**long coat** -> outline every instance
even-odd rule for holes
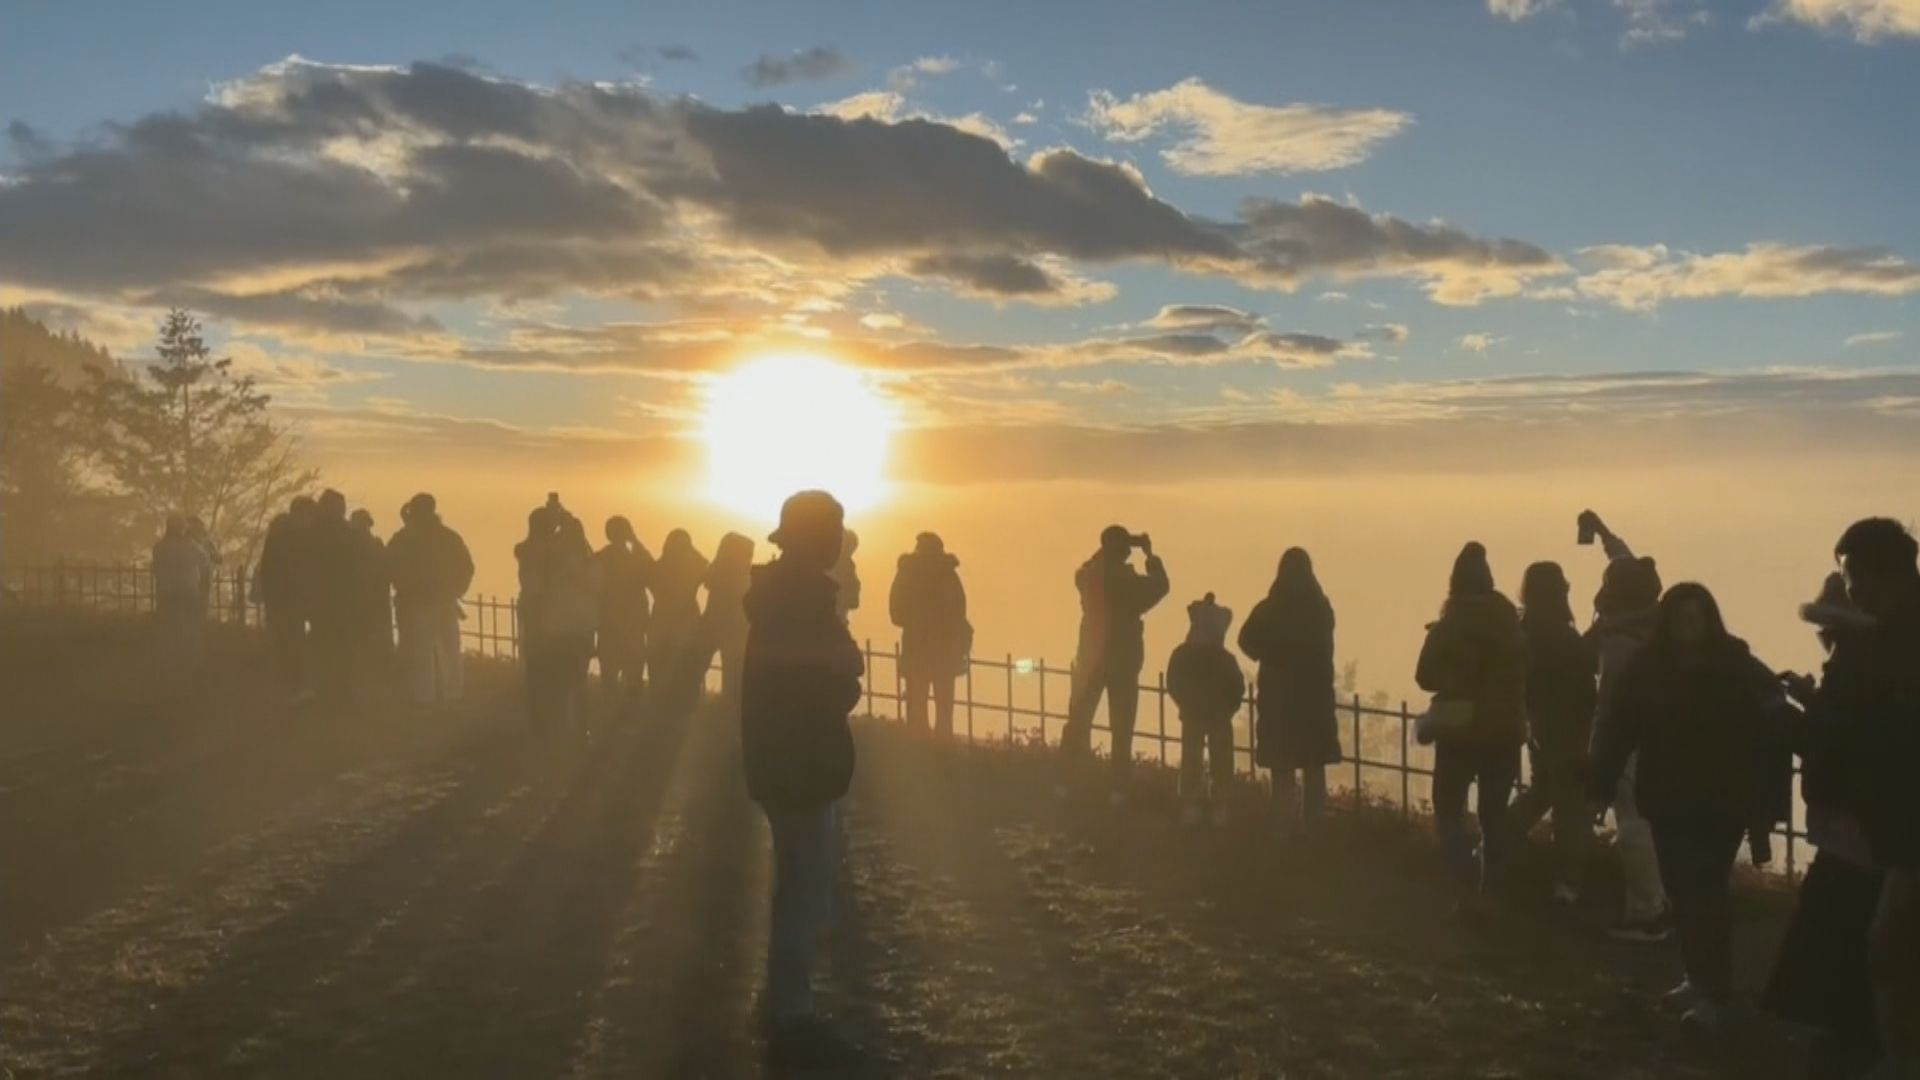
[[[1239,649],[1257,664],[1256,757],[1259,764],[1276,770],[1328,765],[1342,760],[1335,710],[1334,667],[1334,613],[1322,596],[1285,597],[1275,593],[1256,604],[1238,635]]]
[[[910,553],[901,557],[889,597],[891,622],[902,631],[900,665],[905,678],[954,679],[964,673],[973,635],[967,617],[967,597],[957,570],[958,559],[944,552]]]

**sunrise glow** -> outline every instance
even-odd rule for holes
[[[861,372],[823,357],[802,354],[770,356],[753,360],[715,379],[708,388],[702,429],[708,464],[707,496],[724,507],[771,521],[785,496],[808,487],[832,491],[851,512],[871,507],[887,495],[886,467],[890,438],[898,420],[892,406]]]

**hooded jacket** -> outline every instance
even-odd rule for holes
[[[1890,868],[1920,868],[1920,785],[1911,774],[1920,757],[1920,590],[1918,586],[1892,614],[1867,626],[1853,621],[1837,642],[1807,719],[1805,794],[1808,801],[1842,809],[1861,821],[1876,864]]]
[[[1237,661],[1224,643],[1233,612],[1212,602],[1211,593],[1207,600],[1189,606],[1190,631],[1185,641],[1174,649],[1167,664],[1166,687],[1179,709],[1181,722],[1214,725],[1230,722],[1246,696],[1246,681]]]
[[[1075,583],[1081,599],[1082,615],[1078,654],[1082,670],[1137,670],[1144,665],[1144,615],[1168,595],[1171,585],[1161,558],[1148,555],[1144,573],[1137,571],[1123,558],[1113,558],[1099,551],[1076,571]]]
[[[1474,709],[1473,729],[1465,739],[1519,744],[1527,740],[1527,727],[1525,703],[1526,647],[1515,606],[1498,591],[1457,596],[1448,601],[1440,619],[1430,626],[1415,670],[1419,687],[1440,698],[1471,701]]]
[[[741,708],[743,765],[750,796],[769,810],[806,810],[829,804],[847,793],[854,769],[855,755],[848,717],[861,698],[864,667],[858,646],[836,612],[836,582],[824,571],[804,568],[783,558],[755,568],[744,603],[749,627],[744,657]]]
[[[474,574],[474,565],[467,547],[460,535],[442,522],[438,514],[417,509],[387,543],[386,556],[397,605],[436,607],[454,605],[468,591]]]
[[[1638,753],[1634,800],[1648,821],[1683,819],[1746,826],[1763,809],[1766,793],[1762,784],[1771,748],[1780,743],[1778,708],[1785,702],[1772,672],[1752,655],[1744,640],[1727,636],[1697,666],[1683,667],[1651,650],[1643,650],[1631,660],[1602,711],[1594,736],[1594,757],[1590,788],[1597,802],[1609,802],[1631,755]]]
[[[972,631],[967,616],[967,596],[957,570],[958,558],[943,551],[918,551],[900,556],[889,596],[890,621],[902,631],[901,652],[902,673],[910,677],[955,678],[964,673],[972,643]]]

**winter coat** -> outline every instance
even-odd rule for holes
[[[1135,570],[1126,561],[1097,554],[1078,569],[1074,580],[1081,599],[1082,616],[1077,655],[1078,667],[1084,672],[1104,671],[1137,672],[1144,666],[1144,615],[1169,594],[1170,584],[1162,559],[1149,555],[1145,561],[1145,574]]]
[[[576,639],[593,634],[598,627],[600,591],[597,566],[587,550],[550,552],[537,625],[533,628],[537,635],[551,639]]]
[[[392,602],[386,546],[373,533],[355,530],[354,554],[355,624],[371,636],[390,635],[392,624]]]
[[[806,810],[829,804],[847,793],[856,758],[847,716],[860,700],[864,668],[860,651],[835,609],[835,582],[822,571],[806,569],[783,558],[754,569],[745,605],[749,626],[744,658],[741,703],[743,765],[750,796],[769,810]]]
[[[1569,623],[1544,618],[1521,620],[1527,648],[1526,700],[1530,734],[1537,748],[1556,762],[1577,761],[1587,756],[1598,697],[1596,681],[1598,659],[1590,642]]]
[[[629,548],[610,544],[595,554],[600,592],[599,601],[600,630],[603,638],[611,638],[623,648],[645,639],[651,608],[648,589],[653,568],[653,557],[644,547]]]
[[[1466,700],[1473,704],[1473,725],[1470,733],[1455,739],[1520,744],[1527,739],[1525,689],[1527,660],[1525,642],[1515,605],[1498,592],[1450,598],[1439,620],[1430,626],[1415,670],[1418,685],[1439,699]]]
[[[1334,640],[1335,618],[1331,607],[1322,596],[1285,597],[1276,592],[1256,604],[1239,633],[1238,646],[1245,655],[1259,664],[1256,743],[1258,764],[1269,768],[1288,769],[1326,765],[1342,760],[1335,706]]]
[[[1768,766],[1769,748],[1781,743],[1783,697],[1773,673],[1738,638],[1727,638],[1696,667],[1683,667],[1652,650],[1642,650],[1620,676],[1615,693],[1603,709],[1594,736],[1594,758],[1590,786],[1596,802],[1609,802],[1630,757],[1637,753],[1635,800],[1639,812],[1651,822],[1666,820],[1745,826],[1753,822],[1765,806],[1762,777]]]
[[[1657,607],[1650,607],[1624,615],[1597,616],[1584,636],[1596,657],[1598,678],[1596,707],[1598,712],[1604,712],[1618,684],[1620,676],[1650,639],[1657,616]]]
[[[678,641],[692,632],[700,617],[699,592],[710,562],[690,546],[679,550],[668,547],[654,564],[650,587],[653,600],[652,623],[656,635],[662,639]]]
[[[437,515],[420,510],[387,541],[386,556],[396,605],[418,608],[452,607],[465,595],[472,582],[474,566],[469,550],[459,534],[445,525]]]
[[[1179,710],[1181,723],[1211,726],[1229,723],[1238,711],[1246,696],[1246,682],[1237,660],[1222,643],[1197,641],[1190,638],[1174,649],[1169,659],[1166,672],[1166,688]]]
[[[1894,612],[1868,628],[1851,630],[1838,640],[1806,720],[1804,793],[1808,802],[1842,810],[1860,821],[1876,864],[1884,868],[1920,868],[1920,783],[1911,775],[1920,758],[1920,589]]]
[[[255,574],[254,599],[269,608],[293,614],[303,613],[310,591],[304,579],[311,573],[310,544],[310,529],[300,523],[290,514],[283,513],[274,518],[266,532]]]
[[[364,589],[361,583],[361,548],[359,535],[345,518],[323,519],[313,522],[308,540],[308,569],[304,577],[310,594],[303,608],[317,631],[343,632],[356,624],[356,618],[363,610]]]
[[[964,586],[957,572],[958,558],[943,551],[901,555],[889,596],[889,610],[892,623],[902,631],[900,668],[906,678],[953,679],[965,673],[972,642],[972,629],[967,618],[967,599]]]
[[[157,605],[163,608],[204,607],[212,573],[212,564],[204,547],[187,535],[169,535],[161,538],[152,548],[152,576]]]

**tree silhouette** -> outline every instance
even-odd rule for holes
[[[187,311],[173,309],[160,326],[156,361],[145,368],[146,380],[95,371],[82,396],[91,431],[93,458],[114,488],[134,501],[138,523],[151,531],[170,512],[201,517],[228,557],[247,562],[276,507],[316,482],[318,473],[302,464],[292,432],[268,413],[270,396],[258,389],[252,376],[235,376],[229,359],[213,357],[196,319]]]

